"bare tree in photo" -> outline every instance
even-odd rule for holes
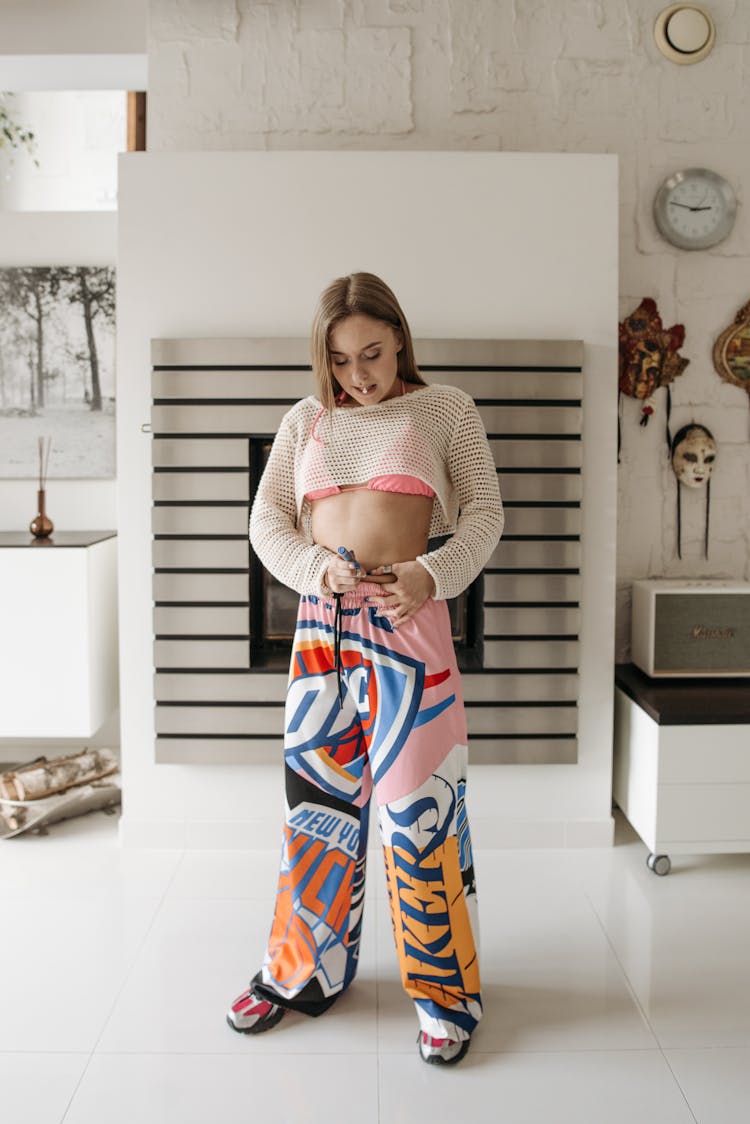
[[[44,322],[51,303],[50,280],[51,268],[39,268],[15,267],[3,271],[3,289],[0,298],[19,311],[32,322],[34,342],[34,354],[30,361],[30,406],[32,414],[45,405]]]
[[[3,450],[0,472],[5,478],[20,478],[33,474],[33,455],[41,425],[53,438],[55,471],[59,478],[110,477],[114,474],[115,402],[114,356],[115,302],[115,270],[102,266],[53,265],[40,267],[13,267],[0,269],[0,446]]]
[[[94,328],[95,319],[99,317],[113,327],[115,319],[115,282],[113,269],[106,267],[67,267],[52,270],[52,285],[63,284],[67,285],[67,299],[71,305],[80,305],[85,329],[91,378],[90,389],[84,387],[84,397],[92,411],[102,410],[102,401],[98,353]]]

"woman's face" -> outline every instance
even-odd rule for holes
[[[359,405],[372,405],[395,396],[400,392],[397,370],[397,356],[403,345],[401,333],[385,322],[362,314],[353,314],[336,324],[330,332],[329,351],[333,372],[342,389]]]
[[[674,449],[672,460],[674,471],[681,483],[692,488],[701,487],[710,477],[716,457],[716,442],[700,429],[691,429]]]

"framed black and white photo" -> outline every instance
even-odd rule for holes
[[[49,479],[115,477],[115,270],[110,266],[66,266],[0,268],[0,474],[4,478],[35,478],[38,467],[37,439],[41,435],[51,437]]]

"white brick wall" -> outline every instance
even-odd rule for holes
[[[673,386],[673,430],[691,419],[708,425],[719,441],[719,458],[713,484],[711,549],[708,563],[701,557],[705,494],[683,496],[683,560],[677,560],[675,545],[675,483],[666,460],[663,403],[648,428],[638,426],[638,405],[623,400],[618,553],[618,660],[628,655],[629,582],[641,576],[705,576],[750,578],[750,420],[747,394],[720,382],[710,361],[713,340],[750,296],[750,225],[742,207],[731,238],[708,253],[685,253],[670,248],[655,232],[650,204],[661,179],[678,168],[705,164],[730,178],[742,202],[744,181],[750,176],[750,2],[711,0],[718,44],[709,59],[685,68],[664,60],[655,45],[651,28],[666,0],[277,0],[151,0],[149,39],[149,145],[151,149],[344,148],[618,152],[621,166],[621,314],[626,315],[646,295],[655,297],[666,324],[685,323],[688,369]]]

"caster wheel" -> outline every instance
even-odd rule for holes
[[[668,855],[658,855],[651,853],[647,859],[647,865],[652,872],[659,876],[665,876],[671,871],[671,861]]]

